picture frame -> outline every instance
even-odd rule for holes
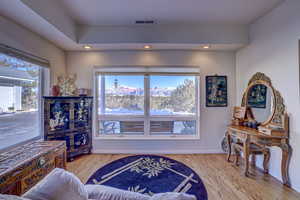
[[[223,76],[215,75],[213,76],[206,76],[206,107],[227,107],[228,105],[228,99],[227,80],[227,76]]]
[[[252,108],[266,109],[267,95],[267,86],[266,86],[262,84],[257,84],[253,86],[249,89],[249,96],[247,98],[248,103],[247,105]]]

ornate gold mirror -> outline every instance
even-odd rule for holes
[[[258,72],[249,80],[248,86],[244,93],[242,102],[242,106],[250,107],[253,115],[254,120],[255,120],[259,123],[264,126],[272,126],[278,128],[284,128],[284,121],[283,117],[285,113],[285,107],[283,103],[283,100],[280,94],[272,85],[270,78],[265,75],[265,74]]]

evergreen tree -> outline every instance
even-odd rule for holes
[[[175,112],[195,112],[195,86],[194,81],[187,79],[185,79],[183,84],[179,85],[176,89],[172,91],[170,100],[169,100],[168,104],[174,111]]]

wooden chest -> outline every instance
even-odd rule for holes
[[[27,191],[43,178],[50,172],[55,168],[66,168],[66,146],[64,141],[34,141],[7,151],[0,153],[0,193],[5,194],[21,195]]]
[[[62,140],[66,142],[67,150],[67,156],[68,160],[72,161],[75,156],[91,152],[92,146],[92,117],[93,97],[44,97],[44,139],[49,141],[54,140]]]

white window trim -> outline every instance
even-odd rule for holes
[[[200,139],[200,86],[199,88],[200,80],[200,72],[198,66],[178,66],[174,67],[162,66],[153,66],[149,67],[145,66],[105,66],[99,67],[95,66],[93,72],[93,92],[95,101],[93,110],[93,122],[94,126],[93,133],[93,139],[98,140],[196,140]],[[132,74],[136,73],[143,74],[156,74],[154,73],[163,74],[178,74],[187,75],[191,74],[196,76],[196,102],[196,111],[195,115],[169,116],[150,116],[149,113],[144,113],[144,115],[130,115],[130,119],[128,119],[128,115],[101,115],[102,119],[107,120],[119,120],[123,118],[129,121],[139,120],[148,121],[145,125],[144,130],[148,130],[142,135],[124,135],[120,134],[116,135],[108,135],[98,134],[99,129],[98,100],[98,75],[101,73],[114,73],[112,74],[120,73],[120,75],[125,73]],[[156,121],[160,121],[167,120],[166,117],[170,119],[187,120],[196,120],[196,134],[194,135],[150,135],[150,129],[149,124],[150,119]],[[149,90],[145,90],[145,101],[144,105],[145,107],[144,111],[147,112],[149,109],[145,106],[150,106],[149,101],[148,95]],[[144,80],[145,87],[149,87],[149,82],[145,79],[149,76],[144,76],[145,80]]]

